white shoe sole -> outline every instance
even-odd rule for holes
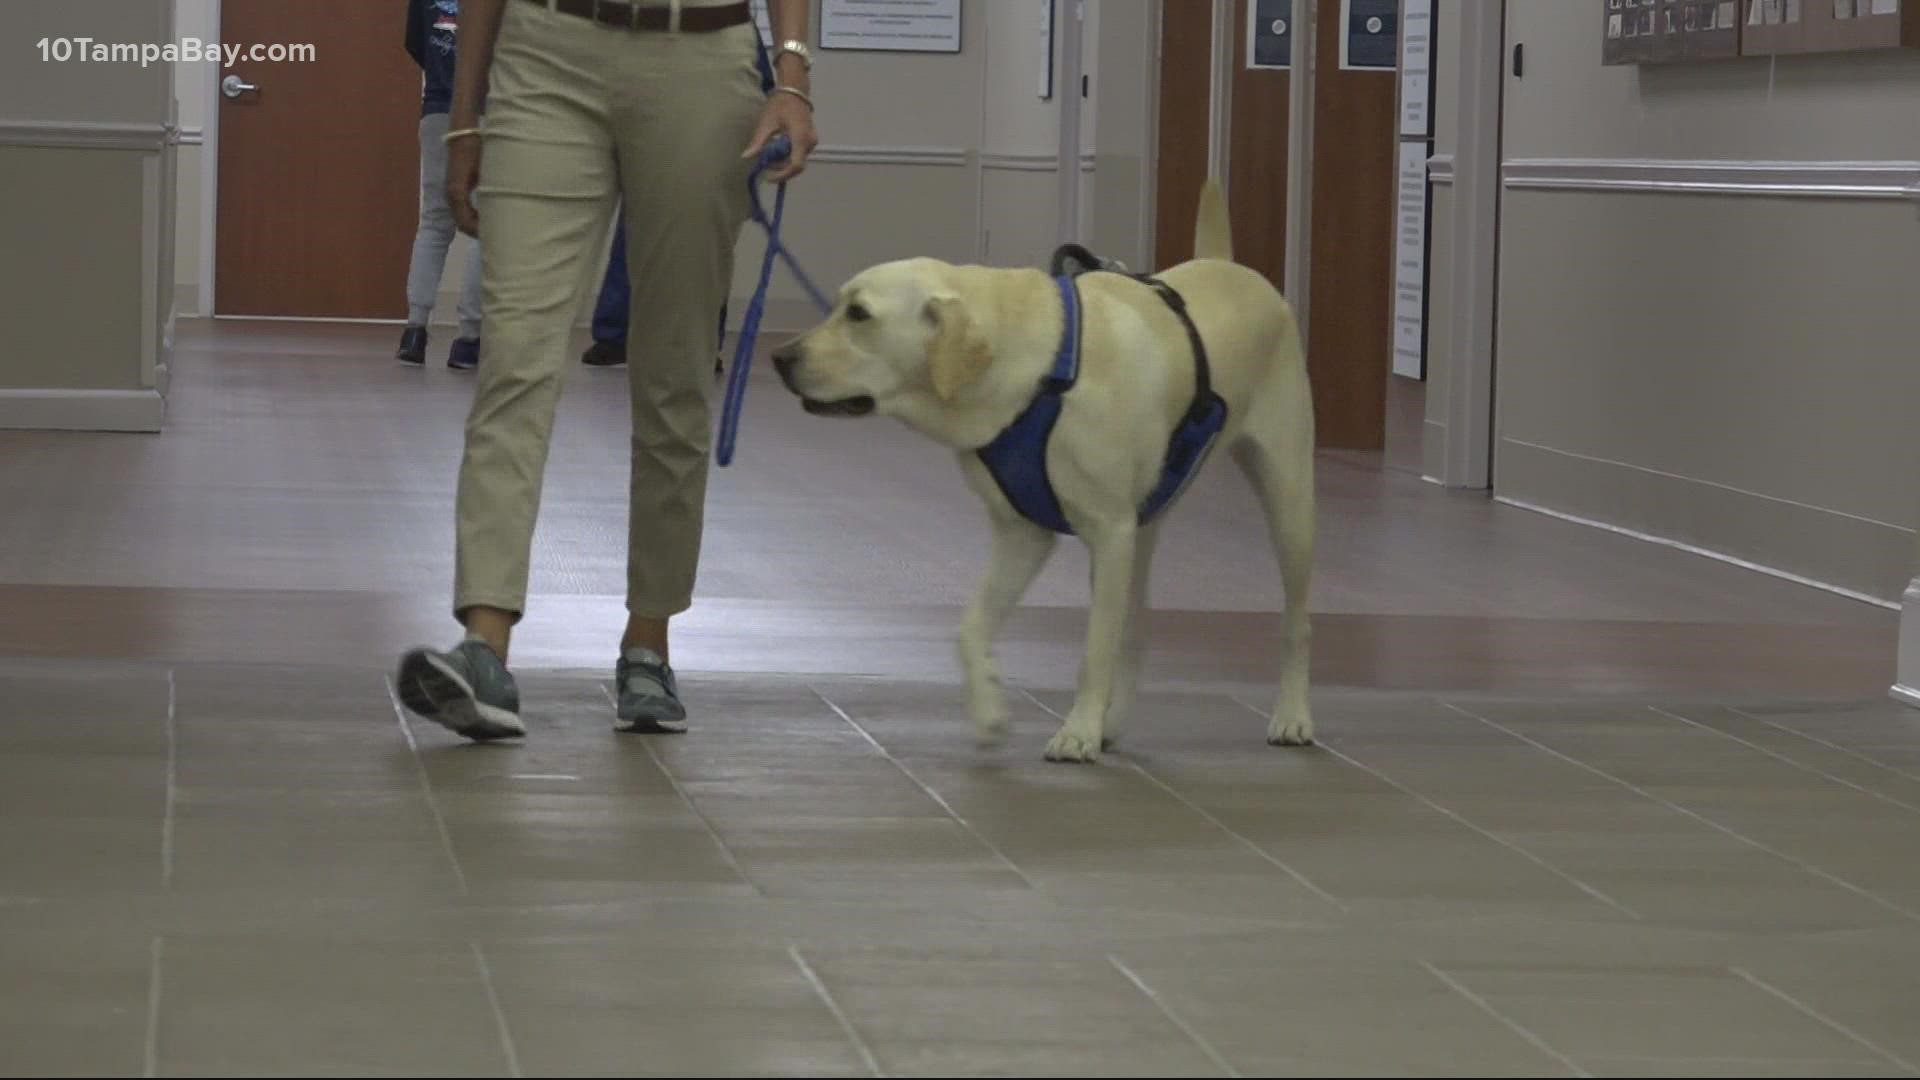
[[[526,728],[518,715],[506,709],[479,701],[468,681],[438,654],[429,649],[419,648],[408,652],[402,661],[396,687],[403,705],[416,714],[468,739],[483,741],[524,737]]]

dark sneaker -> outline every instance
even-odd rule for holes
[[[447,362],[448,367],[457,370],[474,370],[479,364],[481,341],[477,338],[461,338],[454,341],[449,350]]]
[[[598,367],[614,367],[627,364],[626,345],[625,341],[602,341],[596,340],[589,349],[584,352],[581,358],[583,364]]]
[[[520,737],[525,735],[516,683],[491,647],[478,637],[470,637],[446,652],[414,647],[402,656],[396,680],[396,690],[404,707],[470,740],[481,741]]]
[[[396,355],[396,359],[403,363],[415,365],[424,365],[429,337],[426,327],[409,325],[404,329]]]
[[[676,680],[672,670],[658,654],[643,646],[626,649],[616,666],[617,716],[615,729],[624,732],[666,732],[677,733],[685,731],[686,711],[679,697]]]

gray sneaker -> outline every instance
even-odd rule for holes
[[[624,732],[685,732],[686,711],[679,697],[675,677],[669,665],[656,653],[644,647],[634,647],[626,650],[616,665],[617,713],[616,730]]]
[[[478,637],[470,637],[446,652],[417,647],[403,654],[395,681],[400,702],[413,712],[473,741],[487,741],[525,736],[525,728],[519,716],[520,706],[516,683],[492,648]]]

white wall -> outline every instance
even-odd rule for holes
[[[1526,77],[1506,77],[1494,466],[1495,495],[1714,552],[1886,601],[1896,598],[1914,570],[1915,450],[1910,413],[1920,388],[1914,349],[1920,330],[1912,283],[1920,278],[1920,223],[1898,189],[1920,179],[1920,55],[1913,52],[1751,59],[1673,68],[1602,67],[1592,12],[1583,5],[1509,2],[1507,40],[1526,45]],[[1439,89],[1440,151],[1447,152],[1455,79],[1442,62]],[[1437,350],[1430,410],[1444,409],[1451,358]],[[1435,281],[1436,312],[1450,283]]]
[[[1058,105],[1070,88],[1057,78],[1054,101],[1038,97],[1043,58],[1039,0],[964,0],[961,54],[900,54],[816,50],[815,91],[822,145],[808,174],[790,191],[785,236],[809,271],[828,289],[875,261],[915,254],[1008,265],[1043,263],[1056,237]],[[202,191],[212,160],[193,139],[204,126],[216,72],[182,70],[176,81],[188,145],[181,147],[180,248],[174,276],[184,311],[205,312],[200,292],[208,255],[202,251]],[[1096,144],[1099,52],[1151,55],[1151,39],[1121,42],[1117,34],[1149,34],[1153,25],[1132,11],[1108,16],[1109,30],[1099,31],[1099,2],[1093,1],[1082,62],[1096,93],[1083,104],[1082,140],[1089,163]],[[1127,211],[1110,211],[1102,231],[1123,245],[1137,246],[1139,185],[1145,135],[1120,160],[1129,193]],[[800,288],[781,271],[776,273],[765,324],[771,329],[795,329],[811,318]],[[736,256],[735,294],[742,297],[752,289],[764,245],[757,228],[746,229]],[[181,33],[217,39],[217,0],[180,0]],[[1094,231],[1102,196],[1088,171],[1082,178],[1082,230]],[[450,257],[437,319],[452,313],[462,264],[458,250]],[[1056,40],[1070,27],[1071,0],[1058,0]],[[1138,98],[1144,77],[1113,88],[1114,93]],[[1117,115],[1146,117],[1137,107]]]
[[[174,154],[170,139],[172,73],[165,63],[42,61],[37,42],[88,37],[104,43],[160,43],[170,38],[173,17],[171,0],[129,0],[111,5],[75,5],[62,0],[11,0],[0,6],[0,35],[17,53],[0,71],[0,191],[7,192],[7,213],[0,216],[0,289],[9,301],[0,311],[0,427],[157,430],[162,420],[172,311],[166,273],[172,257]]]

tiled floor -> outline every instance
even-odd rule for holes
[[[1325,745],[1305,752],[1267,748],[1253,704],[1224,693],[1150,696],[1129,745],[1098,767],[1049,766],[1038,754],[1062,695],[1019,696],[1015,740],[997,752],[974,747],[952,687],[868,678],[694,677],[688,683],[701,723],[687,737],[615,737],[602,684],[592,674],[540,673],[525,680],[533,734],[522,746],[474,747],[396,715],[377,671],[12,661],[0,667],[11,705],[0,775],[0,1047],[6,1074],[755,1075],[1905,1075],[1920,1057],[1920,716],[1880,703],[1791,712],[1688,702],[1567,702],[1327,691],[1317,701]]]
[[[768,382],[755,385],[738,465],[715,477],[700,601],[675,632],[697,728],[686,737],[615,737],[601,676],[620,614],[624,417],[619,372],[579,371],[564,403],[537,549],[533,608],[515,648],[533,736],[521,745],[474,748],[396,714],[383,673],[402,644],[445,638],[451,485],[466,378],[386,364],[387,330],[224,326],[183,328],[170,431],[159,438],[1,434],[0,519],[0,1075],[217,1075],[1913,1075],[1920,1049],[1920,714],[1887,702],[1895,619],[1885,610],[1429,486],[1366,455],[1323,455],[1315,659],[1320,747],[1298,752],[1263,745],[1279,591],[1252,503],[1223,469],[1206,474],[1184,500],[1157,565],[1149,688],[1126,744],[1095,768],[1039,760],[1079,656],[1085,564],[1068,546],[1004,635],[1003,664],[1021,692],[1010,746],[974,747],[953,670],[951,631],[982,560],[978,517],[945,455],[889,427],[801,418]]]

